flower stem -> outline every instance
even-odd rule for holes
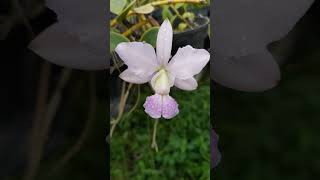
[[[123,82],[122,90],[119,106],[118,115],[116,119],[111,121],[112,126],[110,132],[109,136],[111,141],[112,136],[114,132],[115,128],[122,118],[125,107],[130,90],[133,85],[134,84],[129,84],[127,89],[125,93],[126,84],[127,83]]]
[[[44,141],[44,137],[41,133],[40,135],[40,130],[42,130],[42,124],[44,124],[43,120],[45,120],[46,111],[49,86],[49,80],[51,76],[51,64],[47,62],[43,62],[41,66],[40,78],[38,84],[38,90],[36,100],[36,105],[35,109],[34,116],[29,142],[28,153],[27,158],[26,171],[23,179],[26,180],[33,180],[36,176],[40,163],[42,156],[42,149]]]
[[[157,151],[155,152],[158,152],[158,146],[156,141],[157,127],[159,119],[155,119],[154,127],[153,131],[153,135],[151,148],[153,148]]]
[[[138,93],[136,101],[134,105],[130,110],[127,114],[126,112],[126,117],[128,117],[137,107],[140,101],[141,92],[140,91],[140,85],[137,86],[137,92],[138,90],[137,94]]]
[[[95,119],[96,113],[96,104],[97,99],[96,94],[96,82],[94,73],[91,73],[90,76],[89,82],[90,94],[90,98],[88,116],[84,128],[75,144],[68,150],[56,164],[48,174],[49,178],[51,176],[67,164],[74,155],[79,152],[87,139],[91,128],[92,128],[92,123],[96,118]],[[69,78],[71,72],[72,71],[67,69],[66,68],[65,73],[69,73],[63,76],[68,76],[65,78]]]

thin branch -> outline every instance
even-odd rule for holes
[[[38,167],[39,167],[43,152],[43,148],[47,139],[48,139],[48,133],[53,120],[54,120],[59,104],[60,104],[62,91],[65,86],[70,78],[71,73],[71,69],[63,69],[62,74],[55,90],[53,95],[50,100],[48,105],[42,107],[47,107],[47,109],[40,121],[38,121],[33,130],[35,134],[33,136],[37,139],[32,140],[33,145],[31,145],[35,148],[30,151],[38,154],[31,156],[36,158],[33,159],[35,160],[29,160],[32,161],[32,165],[28,171],[29,172],[26,176],[25,179],[26,179],[30,180],[35,178],[37,171]]]
[[[132,113],[137,107],[139,103],[141,94],[140,89],[140,85],[137,85],[138,91],[138,93],[136,101],[134,105],[126,115],[127,117],[131,115],[129,114],[133,114]]]
[[[160,1],[151,2],[150,4],[153,6],[158,6],[171,4],[184,3],[197,4],[206,3],[206,1],[204,0],[158,0]]]
[[[140,21],[139,23],[134,25],[126,31],[123,33],[122,34],[122,35],[127,37],[127,36],[131,35],[134,31],[140,28],[148,22],[146,21]]]
[[[112,136],[117,125],[120,121],[122,118],[124,111],[126,105],[127,99],[129,95],[130,90],[133,85],[133,84],[130,83],[128,86],[127,91],[124,93],[126,86],[125,88],[125,83],[124,81],[122,88],[121,98],[120,101],[118,111],[118,115],[116,119],[111,121],[111,125],[112,125],[109,136],[111,141]]]
[[[49,79],[51,75],[51,65],[47,61],[43,61],[41,68],[40,77],[37,93],[38,91],[35,110],[33,123],[30,136],[29,142],[28,153],[27,166],[24,177],[24,180],[33,180],[35,177],[37,173],[39,166],[41,158],[42,144],[41,134],[39,130],[41,129],[43,123],[42,122],[45,116],[47,104],[47,100],[49,83]]]
[[[66,152],[63,156],[57,163],[50,173],[49,174],[50,177],[52,175],[68,163],[71,158],[77,153],[79,152],[84,143],[87,138],[87,136],[90,131],[92,124],[93,120],[95,120],[96,108],[96,86],[95,77],[93,73],[92,72],[90,79],[90,104],[87,121],[86,122],[83,130],[80,136],[76,142],[70,149],[70,150]]]

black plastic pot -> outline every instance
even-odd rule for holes
[[[196,17],[194,23],[198,25],[198,26],[193,29],[189,29],[185,31],[181,32],[175,32],[173,38],[172,53],[170,54],[174,55],[178,49],[179,47],[183,47],[187,45],[190,45],[195,48],[204,49],[205,47],[205,43],[206,39],[208,36],[208,30],[209,22],[210,22],[208,17],[204,17],[198,16],[200,17]]]

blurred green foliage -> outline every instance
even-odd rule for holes
[[[152,134],[154,121],[145,114],[142,106],[146,97],[153,93],[147,85],[142,90],[141,96],[138,107],[130,116],[122,120],[117,128],[111,141],[110,152],[111,179],[115,180],[130,179],[135,180],[150,179],[154,180],[175,179],[187,179],[206,180],[210,178],[210,136],[209,132],[210,126],[210,84],[207,82],[200,85],[197,90],[189,92],[173,89],[171,95],[176,99],[179,104],[180,112],[178,116],[171,120],[167,120],[161,119],[158,126],[157,135],[157,141],[159,148],[158,154],[151,147]]]

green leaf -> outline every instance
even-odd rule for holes
[[[154,48],[156,45],[157,36],[159,29],[159,27],[153,27],[149,29],[145,32],[144,33],[141,37],[140,41],[145,42],[151,44]]]
[[[162,13],[162,18],[163,20],[167,19],[171,19],[173,15],[169,8],[169,6],[163,6]]]
[[[120,31],[118,29],[114,28],[110,28],[110,31],[113,32],[120,33]]]
[[[127,3],[127,0],[110,0],[110,11],[115,14],[118,15],[122,12],[124,8]]]
[[[124,20],[126,16],[136,2],[136,0],[133,0],[119,15],[115,18],[118,22],[123,20],[123,18]]]
[[[114,51],[117,45],[122,42],[130,42],[130,40],[124,36],[118,33],[114,32],[110,32],[110,52]]]
[[[174,24],[174,22],[177,17],[177,15],[175,15],[171,17],[170,20],[171,24]]]
[[[178,9],[184,5],[184,3],[179,3],[175,4],[175,9]]]
[[[151,5],[150,3],[145,5],[132,9],[135,10],[133,11],[139,14],[148,14],[152,13],[155,9],[153,5],[152,7],[152,3]]]

